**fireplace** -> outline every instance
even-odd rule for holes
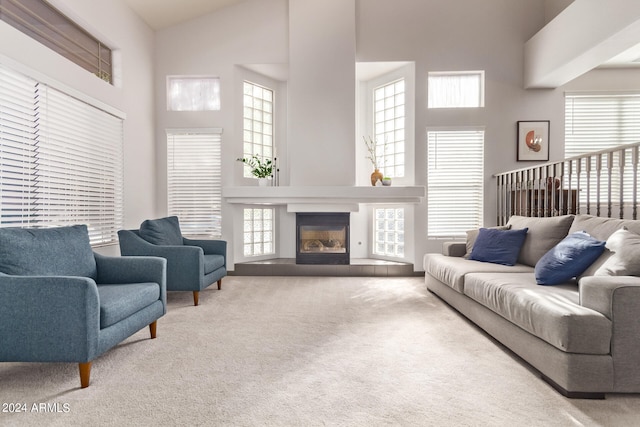
[[[350,213],[296,213],[296,264],[350,264],[349,243],[349,229]]]

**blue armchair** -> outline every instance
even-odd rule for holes
[[[196,240],[183,237],[181,232],[178,218],[174,216],[163,218],[143,221],[139,230],[122,230],[118,232],[121,255],[125,256],[156,256],[165,258],[167,262],[167,291],[193,291],[194,306],[199,305],[199,292],[217,281],[218,290],[221,290],[222,278],[227,275],[226,264],[226,250],[227,242],[222,240]]]
[[[157,320],[166,313],[166,260],[161,258],[115,257],[103,256],[92,251],[86,225],[44,229],[0,228],[0,362],[73,362],[79,364],[81,388],[89,387],[92,360],[148,325],[151,337],[155,339]]]

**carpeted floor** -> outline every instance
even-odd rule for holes
[[[86,425],[187,426],[629,426],[640,424],[640,395],[610,395],[603,401],[566,399],[551,388],[529,368],[424,288],[423,278],[249,277],[233,276],[224,279],[222,292],[213,289],[202,292],[199,307],[193,307],[191,293],[169,293],[167,315],[159,320],[157,340],[149,340],[146,328],[94,361],[90,388],[80,390],[76,364],[0,363],[0,426],[82,426]],[[9,404],[25,404],[27,412],[8,413]]]

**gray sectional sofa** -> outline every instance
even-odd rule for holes
[[[426,254],[424,258],[425,280],[427,288],[534,367],[553,386],[565,396],[577,398],[604,398],[606,393],[640,393],[640,280],[638,268],[640,261],[640,221],[623,220],[582,215],[546,218],[511,217],[507,225],[512,229],[529,229],[513,266],[468,259],[475,235],[470,232],[468,242],[447,243],[443,247],[443,254]],[[607,249],[582,273],[575,278],[554,286],[542,286],[537,283],[535,266],[546,253],[556,247],[567,235],[584,230],[596,239],[607,242]],[[612,242],[620,229],[627,229],[633,237],[622,248]]]

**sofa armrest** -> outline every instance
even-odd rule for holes
[[[202,285],[202,279],[204,276],[204,253],[203,249],[197,246],[181,245],[155,245],[148,242],[140,237],[134,232],[130,230],[121,230],[118,232],[121,254],[124,256],[146,256],[161,257],[167,259],[167,289],[172,290],[188,290],[199,289]]]
[[[459,257],[463,257],[466,253],[466,242],[451,241],[449,242],[443,242],[442,253],[447,256]]]
[[[117,257],[105,256],[94,252],[97,268],[97,284],[120,284],[150,282],[159,284],[161,289],[160,296],[166,308],[166,270],[167,260],[161,257],[139,256],[125,256]]]
[[[21,276],[1,275],[0,280],[0,361],[49,362],[87,362],[98,356],[98,339],[100,324],[99,298],[96,284],[92,279],[79,277],[47,276]]]
[[[595,310],[601,313],[611,320],[615,320],[616,310],[616,301],[624,295],[636,300],[638,305],[635,306],[634,312],[637,312],[637,307],[640,307],[640,277],[630,276],[588,276],[581,279],[579,283],[580,289],[580,304],[585,307]]]
[[[610,319],[612,323],[611,356],[613,360],[614,382],[614,389],[619,392],[636,392],[640,386],[640,370],[637,365],[640,358],[640,316],[638,316],[638,307],[640,307],[640,277],[622,276],[591,276],[580,279],[580,301],[583,306],[599,311]]]
[[[219,240],[191,239],[183,237],[184,245],[191,246],[195,246],[199,247],[203,249],[205,255],[222,255],[226,258],[227,242],[223,240]]]

